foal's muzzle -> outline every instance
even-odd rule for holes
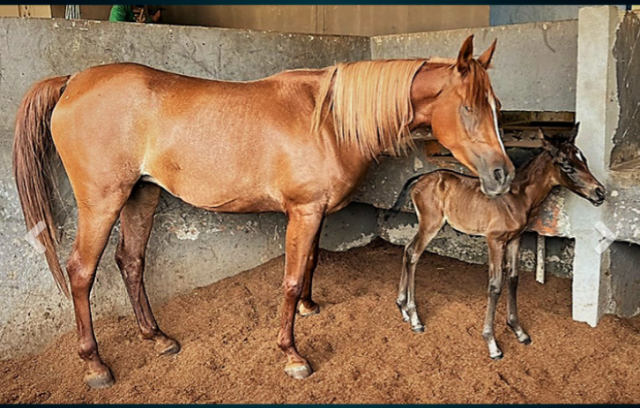
[[[601,205],[604,203],[606,196],[606,192],[604,188],[605,187],[598,187],[593,190],[593,193],[589,196],[589,201],[596,207]]]

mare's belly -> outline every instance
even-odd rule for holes
[[[157,184],[171,194],[189,204],[209,211],[220,212],[245,213],[266,212],[280,212],[284,211],[281,200],[263,189],[254,187],[244,186],[240,183],[218,183],[212,184],[196,178],[191,180],[183,180],[179,183],[174,182],[165,184],[162,179],[157,179],[151,176],[144,176],[141,180]]]

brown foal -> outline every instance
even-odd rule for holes
[[[467,234],[485,236],[488,244],[489,264],[488,305],[483,333],[491,359],[500,359],[503,355],[495,339],[493,326],[496,306],[503,284],[503,263],[508,275],[509,295],[507,306],[507,324],[512,328],[519,342],[529,344],[531,340],[520,324],[517,311],[516,294],[518,282],[517,262],[521,235],[537,213],[540,206],[555,186],[563,186],[597,206],[601,205],[605,198],[605,190],[588,169],[586,159],[574,144],[578,129],[578,124],[572,130],[553,138],[543,137],[543,151],[528,163],[518,170],[509,193],[493,199],[482,194],[478,179],[447,170],[436,171],[414,177],[407,182],[392,211],[399,211],[410,192],[419,222],[418,233],[405,248],[397,304],[401,311],[404,320],[410,322],[412,329],[418,332],[425,331],[416,310],[415,293],[415,273],[416,265],[423,251],[446,223],[454,229]]]
[[[496,43],[474,60],[472,36],[464,42],[456,60],[390,60],[354,62],[321,69],[287,71],[257,81],[227,82],[182,76],[134,64],[116,64],[93,67],[71,76],[49,78],[34,85],[22,101],[17,116],[14,149],[14,174],[28,230],[42,220],[48,227],[38,238],[46,248],[46,257],[57,284],[69,294],[56,252],[57,235],[50,205],[52,190],[46,152],[57,150],[71,183],[78,207],[78,231],[67,268],[76,317],[80,357],[87,363],[86,383],[97,388],[113,385],[113,375],[100,357],[93,329],[89,299],[97,266],[115,221],[121,220],[117,259],[143,337],[154,341],[159,354],[176,353],[180,345],[161,331],[151,311],[143,281],[145,253],[161,188],[197,207],[216,212],[284,212],[288,218],[283,307],[278,343],[287,358],[285,373],[295,378],[306,378],[313,370],[296,349],[293,332],[296,310],[303,316],[319,311],[311,295],[313,273],[316,266],[320,230],[325,216],[346,207],[372,162],[383,152],[397,153],[411,146],[410,130],[430,125],[436,138],[473,172],[480,175],[485,193],[494,197],[507,191],[515,172],[495,128],[497,103],[487,72]]]

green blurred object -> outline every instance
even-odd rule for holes
[[[110,14],[109,21],[114,22],[119,22],[117,21],[126,22],[136,22],[135,16],[133,12],[133,5],[114,5],[111,9]]]
[[[165,9],[160,6],[130,5],[113,5],[110,14],[109,21],[140,22],[139,17],[140,13],[144,13],[144,23],[155,23],[160,21],[156,21],[152,18],[159,10],[160,12]],[[161,13],[160,18],[161,20]]]

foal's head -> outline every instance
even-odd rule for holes
[[[473,59],[473,36],[469,36],[464,43],[455,62],[445,63],[433,62],[425,65],[416,76],[412,93],[420,102],[420,95],[425,96],[421,104],[414,110],[417,118],[421,113],[425,118],[430,120],[433,133],[440,143],[451,151],[455,158],[480,177],[482,190],[487,195],[492,197],[506,193],[515,174],[515,169],[506,152],[498,130],[498,113],[500,109],[500,103],[495,95],[487,72],[496,46],[496,41],[477,59]]]
[[[590,201],[593,205],[598,206],[604,202],[605,196],[605,188],[594,176],[590,171],[587,165],[587,160],[580,150],[575,146],[574,142],[578,132],[579,123],[574,128],[566,133],[557,135],[553,138],[543,135],[543,148],[551,155],[554,165],[551,177],[560,185],[567,188],[578,195]]]

